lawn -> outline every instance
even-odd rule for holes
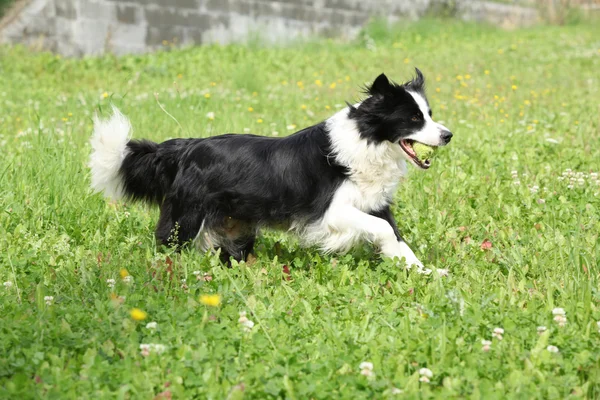
[[[274,48],[257,44],[176,49],[167,44],[162,52],[141,56],[65,59],[16,47],[0,47],[0,283],[0,398],[209,398],[213,399],[452,398],[598,398],[600,394],[600,242],[600,114],[600,28],[589,25],[542,27],[513,31],[434,20],[387,29],[376,23],[352,43],[323,40]],[[346,255],[324,256],[314,249],[301,249],[293,236],[265,231],[256,248],[255,259],[228,269],[213,255],[187,250],[179,254],[156,246],[153,233],[158,211],[139,204],[112,204],[89,190],[88,156],[93,114],[109,115],[111,102],[131,118],[135,136],[154,140],[245,131],[279,137],[324,119],[360,95],[361,87],[383,71],[397,81],[410,79],[416,65],[425,73],[433,116],[455,132],[451,145],[441,150],[427,173],[412,169],[409,179],[400,186],[393,209],[405,238],[432,273],[426,276],[382,259],[367,244]]]

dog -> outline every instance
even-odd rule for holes
[[[385,257],[403,259],[408,267],[423,265],[401,236],[390,207],[399,182],[407,173],[407,163],[424,170],[431,166],[430,160],[420,161],[411,145],[417,142],[431,146],[444,146],[450,142],[452,134],[448,128],[434,121],[425,93],[425,80],[420,70],[416,68],[416,77],[399,85],[381,74],[365,90],[366,98],[357,104],[351,104],[324,121],[282,138],[268,137],[246,134],[226,134],[205,138],[181,138],[168,140],[158,144],[151,141],[130,139],[130,121],[113,106],[113,116],[106,120],[95,119],[91,142],[92,152],[90,161],[92,189],[112,198],[144,201],[161,207],[155,237],[160,244],[179,246],[193,241],[202,251],[220,248],[223,261],[244,260],[251,253],[260,227],[282,227],[296,233],[305,246],[317,246],[326,253],[346,252],[359,241],[365,240],[375,245]]]

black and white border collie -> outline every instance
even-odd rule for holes
[[[407,266],[424,267],[402,238],[389,208],[399,181],[407,172],[407,161],[421,169],[429,169],[430,161],[420,161],[410,145],[417,142],[436,147],[448,144],[453,134],[445,127],[432,120],[432,113],[425,95],[423,74],[416,68],[416,78],[401,85],[391,82],[381,73],[367,89],[367,98],[338,112],[327,120],[283,138],[275,138],[244,134],[226,134],[208,138],[172,139],[159,144],[146,140],[130,140],[131,123],[116,109],[109,120],[95,119],[90,163],[92,188],[114,199],[141,200],[161,206],[156,236],[159,243],[178,246],[192,241],[203,250],[220,248],[223,261],[242,260],[252,251],[260,227],[283,227],[297,233],[304,244],[317,246],[325,252],[345,252],[361,239],[374,243],[385,257],[404,259]]]

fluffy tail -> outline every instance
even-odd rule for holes
[[[91,172],[91,186],[94,191],[103,193],[106,197],[114,199],[126,198],[160,204],[171,185],[176,171],[176,164],[172,158],[173,152],[170,145],[161,150],[161,145],[145,140],[130,140],[131,125],[129,121],[117,108],[113,106],[113,116],[106,120],[100,120],[97,116],[94,120],[94,130],[91,140],[92,152],[89,165]]]

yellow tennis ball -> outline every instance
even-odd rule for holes
[[[427,145],[416,142],[412,145],[413,149],[419,159],[419,160],[423,161],[431,158],[435,152],[435,148],[432,147]]]

